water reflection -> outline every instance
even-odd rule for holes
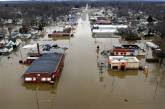
[[[154,90],[153,98],[155,101],[157,93],[158,89],[159,82],[157,80],[156,83]]]
[[[57,93],[57,89],[59,81],[59,80],[60,79],[56,80],[54,84],[42,83],[34,83],[36,84],[32,83],[24,83],[21,85],[27,89],[25,90],[32,90],[34,92],[34,96],[36,101],[36,105],[37,109],[39,109],[43,106],[42,105],[46,103],[50,109],[52,109],[54,101],[55,101],[55,97]],[[52,95],[48,98],[40,98],[41,94],[40,93],[43,92],[48,92]]]
[[[165,88],[165,68],[159,65],[157,65],[157,67],[150,72],[152,75],[152,77],[150,81],[152,83],[158,83],[158,86],[161,88]]]
[[[104,81],[104,78],[103,73],[100,72],[99,75],[99,81],[102,82]]]

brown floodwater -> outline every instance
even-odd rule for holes
[[[111,48],[115,45],[122,43],[126,44],[129,42],[123,41],[119,38],[92,38],[91,34],[89,21],[88,18],[88,14],[83,13],[78,21],[78,25],[74,37],[65,39],[66,38],[55,39],[55,43],[64,45],[70,47],[66,52],[65,63],[63,71],[60,80],[56,81],[55,85],[41,84],[24,84],[22,80],[22,76],[27,67],[19,64],[18,62],[21,57],[19,51],[11,54],[9,59],[5,56],[0,56],[0,109],[111,109],[127,109],[131,108],[136,109],[136,108],[147,109],[147,108],[154,109],[165,109],[165,68],[158,65],[154,64],[145,63],[143,58],[142,60],[142,64],[147,64],[149,67],[149,72],[150,73],[146,74],[141,71],[134,70],[121,72],[111,70],[106,68],[106,65],[101,74],[97,64],[100,62],[106,63],[108,61],[100,55],[96,53],[96,48],[98,44],[100,47],[100,51],[107,50]],[[44,39],[48,39],[47,34],[52,32],[54,27],[47,27],[47,33]],[[141,42],[135,42],[143,45],[143,41]],[[27,52],[22,51],[24,55]]]

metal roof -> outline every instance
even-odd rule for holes
[[[56,53],[46,53],[48,54],[43,54],[42,56],[33,62],[31,66],[27,69],[25,73],[50,73],[54,72],[57,68],[60,61],[63,55],[64,54]]]

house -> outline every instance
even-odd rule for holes
[[[45,82],[48,83],[54,83],[55,79],[59,78],[60,75],[63,67],[64,65],[64,54],[58,53],[48,53],[44,54],[33,62],[31,65],[26,71],[23,76],[24,78],[24,82],[28,82],[41,83]]]
[[[123,56],[109,56],[109,67],[112,69],[124,70],[133,69],[139,69],[140,65],[140,61],[135,57]]]
[[[55,31],[51,34],[48,35],[52,37],[66,36],[73,36],[72,32],[73,28],[70,26],[66,26],[62,29],[64,30],[56,31]]]

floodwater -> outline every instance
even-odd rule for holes
[[[53,86],[46,84],[24,84],[21,77],[26,69],[28,67],[18,64],[20,57],[20,53],[19,51],[10,55],[11,58],[4,57],[0,57],[0,109],[111,109],[109,108],[118,109],[127,109],[131,108],[135,109],[137,108],[146,109],[150,108],[151,109],[164,109],[165,105],[165,69],[158,65],[154,64],[147,64],[149,67],[149,72],[150,73],[146,74],[141,71],[130,71],[118,72],[106,69],[106,66],[101,73],[98,67],[98,63],[101,62],[106,63],[106,59],[102,59],[101,55],[97,54],[96,49],[97,45],[101,46],[100,47],[100,51],[111,48],[115,45],[122,43],[122,41],[118,38],[92,38],[91,34],[89,21],[88,18],[88,14],[83,13],[78,21],[78,25],[75,34],[75,36],[69,39],[64,39],[56,40],[55,42],[60,44],[62,43],[70,48],[66,51],[65,63],[63,71],[61,76],[59,80]],[[53,29],[49,29],[48,34]]]

